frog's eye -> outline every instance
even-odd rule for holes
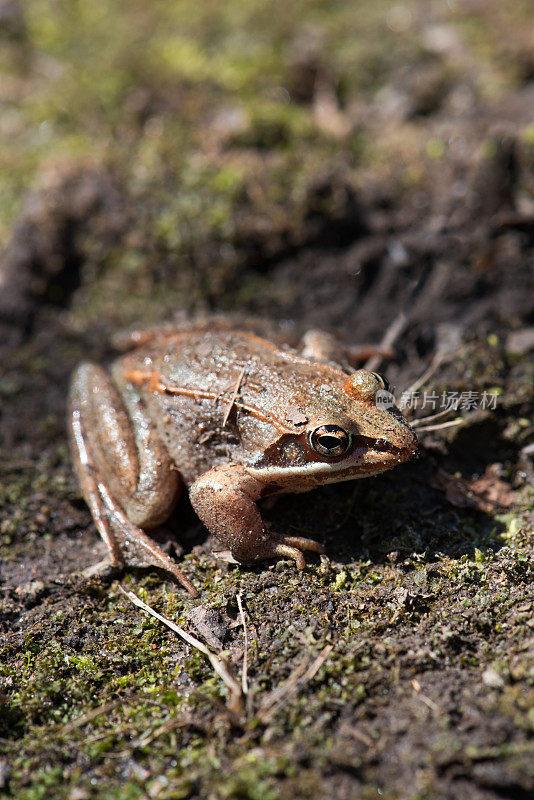
[[[389,381],[381,374],[374,372],[369,373],[374,376],[380,384],[381,388],[386,391],[390,392],[390,386]]]
[[[351,446],[351,435],[338,425],[332,424],[324,424],[313,430],[309,435],[309,443],[313,450],[321,456],[334,458],[345,454]]]

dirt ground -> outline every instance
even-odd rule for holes
[[[534,30],[528,1],[384,2],[193,2],[103,4],[0,0],[0,580],[0,797],[34,800],[41,798],[195,798],[269,800],[277,798],[526,800],[534,795],[533,389],[534,309]],[[110,363],[110,336],[118,328],[214,312],[289,321],[296,331],[325,327],[350,344],[378,342],[402,312],[407,316],[393,359],[380,365],[399,395],[433,365],[420,394],[461,393],[463,424],[421,433],[421,458],[377,477],[282,498],[263,514],[274,529],[323,541],[327,556],[310,558],[303,574],[288,560],[249,569],[223,560],[184,499],[168,526],[176,555],[201,594],[194,601],[160,572],[129,568],[120,576],[83,574],[106,555],[71,470],[66,431],[66,395],[70,373],[81,359]],[[238,681],[247,664],[248,694],[232,698],[206,657],[127,601],[120,585],[226,657]]]

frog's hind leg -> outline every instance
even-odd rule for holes
[[[287,344],[294,347],[298,344],[298,337],[290,322],[281,322],[274,324],[272,320],[262,318],[223,314],[210,314],[204,317],[198,317],[194,319],[179,319],[173,322],[123,330],[114,334],[111,341],[113,348],[121,353],[125,353],[139,347],[160,345],[170,340],[177,343],[181,337],[187,338],[193,334],[234,332],[239,331],[251,333],[268,339],[280,344]]]
[[[121,396],[108,375],[100,368],[91,364],[81,364],[73,377],[70,394],[71,439],[74,464],[84,497],[91,510],[95,524],[109,551],[112,565],[121,567],[124,556],[129,563],[144,566],[156,566],[170,573],[195,597],[198,593],[177,566],[145,532],[142,528],[153,528],[168,518],[176,502],[179,492],[179,478],[165,449],[159,444],[156,433],[145,413],[142,401],[133,387],[127,387]]]
[[[402,309],[387,328],[380,343],[367,345],[351,345],[341,342],[332,334],[322,330],[313,329],[306,332],[302,338],[299,351],[305,356],[314,360],[329,362],[333,361],[349,369],[363,364],[364,368],[371,371],[376,370],[384,359],[388,360],[395,357],[395,344],[406,328],[410,320],[410,315]]]
[[[311,329],[306,332],[300,342],[299,351],[302,355],[315,361],[338,364],[349,370],[372,358],[390,359],[395,355],[390,346],[380,344],[376,345],[350,345],[342,342],[335,336],[329,332],[317,329]]]

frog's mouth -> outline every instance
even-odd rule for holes
[[[407,460],[417,455],[418,451],[417,441],[414,439],[413,443],[403,447],[397,446],[383,438],[375,438],[359,435],[353,436],[353,448],[351,453],[351,457],[356,453],[363,457],[372,452],[383,454],[389,454],[403,461]]]
[[[414,457],[418,450],[416,442],[409,446],[398,446],[382,438],[376,438],[359,435],[353,437],[353,446],[350,454],[334,463],[326,465],[332,467],[337,480],[344,480],[346,472],[346,478],[373,475],[387,470]]]
[[[352,438],[353,444],[352,454],[356,451],[360,451],[364,453],[371,450],[381,453],[401,454],[403,448],[398,448],[383,438],[375,438],[357,435]]]

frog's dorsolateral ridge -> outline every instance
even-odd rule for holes
[[[156,565],[172,573],[193,595],[197,593],[176,565],[145,532],[163,523],[172,512],[184,482],[197,515],[239,561],[251,563],[279,556],[293,558],[299,568],[304,568],[303,550],[322,552],[322,545],[310,539],[267,532],[256,503],[262,498],[284,492],[303,492],[323,484],[375,475],[412,458],[418,450],[415,434],[396,406],[377,408],[376,393],[388,388],[381,376],[361,369],[351,374],[325,357],[325,347],[316,331],[312,340],[319,343],[315,359],[308,336],[305,356],[287,346],[275,344],[248,331],[210,321],[199,324],[163,327],[130,334],[130,350],[113,363],[110,377],[102,368],[85,362],[74,373],[70,394],[70,414],[74,462],[82,490],[114,565],[120,565],[125,557],[131,564]],[[332,336],[325,338],[331,349]]]

